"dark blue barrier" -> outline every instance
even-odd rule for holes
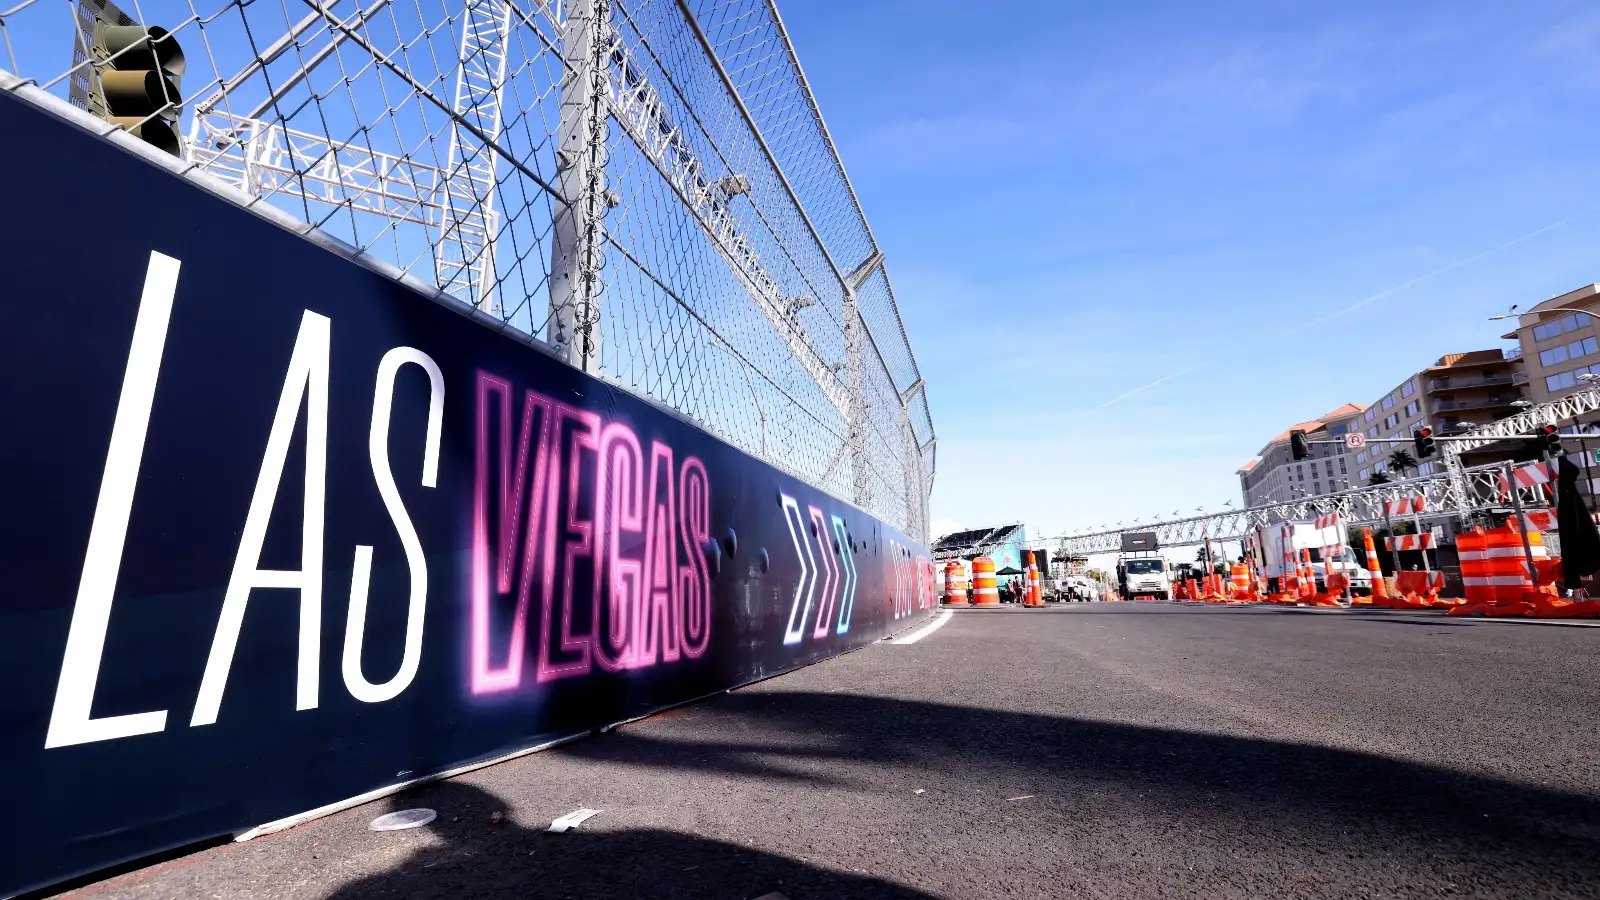
[[[0,99],[0,170],[8,212],[0,218],[0,359],[5,363],[5,439],[0,442],[0,637],[1,895],[209,837],[221,835],[811,663],[878,639],[935,606],[926,550],[857,509],[792,479],[680,420],[308,242],[3,92]]]

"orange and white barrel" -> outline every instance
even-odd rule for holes
[[[1250,595],[1253,588],[1248,566],[1244,564],[1231,564],[1229,572],[1229,588],[1232,599],[1238,600],[1247,599]]]
[[[1481,533],[1464,533],[1457,536],[1456,544],[1467,601],[1492,603],[1516,600],[1535,588],[1527,569],[1527,553],[1523,550],[1521,533],[1510,525]],[[1541,532],[1530,531],[1527,536],[1533,559],[1537,562],[1549,558]]]
[[[1372,533],[1371,528],[1362,528],[1363,548],[1370,580],[1373,602],[1390,600],[1386,583],[1383,576]]]
[[[988,557],[978,557],[972,560],[972,606],[1000,606],[995,564],[993,559]]]
[[[1039,570],[1035,562],[1031,550],[1027,554],[1026,579],[1026,600],[1028,606],[1043,606],[1042,589]]]
[[[964,566],[958,561],[952,560],[945,565],[945,591],[944,604],[948,606],[969,606],[967,579]]]

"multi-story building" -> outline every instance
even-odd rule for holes
[[[1600,284],[1590,284],[1541,302],[1518,317],[1518,328],[1503,337],[1517,340],[1525,371],[1529,400],[1535,403],[1550,402],[1585,387],[1592,381],[1584,376],[1600,376]],[[1566,448],[1584,468],[1586,476],[1580,480],[1580,490],[1592,497],[1600,494],[1600,471],[1595,452],[1600,445],[1600,434],[1593,438],[1583,437]],[[1600,418],[1591,417],[1583,422],[1565,421],[1558,423],[1564,432],[1582,431],[1586,435],[1595,435]]]
[[[1430,426],[1440,435],[1463,431],[1514,413],[1526,379],[1522,374],[1520,353],[1493,349],[1445,355],[1433,365],[1414,374],[1367,407],[1361,423],[1371,444],[1356,454],[1357,486],[1367,483],[1372,475],[1386,471],[1393,478],[1434,474],[1436,461],[1422,460],[1415,471],[1389,472],[1388,459],[1399,449],[1409,449],[1407,444],[1421,427]],[[1463,456],[1463,463],[1470,466],[1505,458],[1511,448],[1495,445]]]
[[[1585,385],[1579,376],[1590,374],[1600,375],[1600,308],[1600,284],[1591,284],[1544,301],[1520,316],[1516,330],[1502,337],[1518,341],[1524,367],[1530,401],[1540,403],[1559,398]],[[1586,314],[1585,309],[1594,309],[1595,315]]]
[[[1417,468],[1403,472],[1390,472],[1389,458],[1399,449],[1410,450],[1415,431],[1427,425],[1440,434],[1461,431],[1512,414],[1528,380],[1522,373],[1522,353],[1481,350],[1448,355],[1409,377],[1369,405],[1348,403],[1314,420],[1300,423],[1274,437],[1255,458],[1237,469],[1246,506],[1321,495],[1364,486],[1374,474],[1385,473],[1392,479],[1434,474],[1438,459],[1420,460]],[[1341,445],[1312,443],[1310,457],[1297,463],[1290,458],[1289,431],[1302,429],[1312,441],[1339,438],[1351,431],[1363,431],[1370,443],[1358,451]],[[1505,459],[1517,448],[1501,444],[1488,446],[1462,456],[1468,466]],[[1594,302],[1600,315],[1600,288]],[[1594,361],[1600,375],[1599,354]]]
[[[1288,501],[1307,496],[1315,496],[1349,489],[1353,475],[1346,446],[1340,444],[1312,444],[1309,458],[1298,462],[1291,459],[1289,436],[1291,430],[1304,430],[1310,440],[1327,440],[1341,438],[1356,425],[1366,408],[1358,404],[1345,404],[1316,419],[1291,426],[1268,442],[1257,457],[1244,464],[1237,472],[1246,506]]]

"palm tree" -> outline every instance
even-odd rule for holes
[[[1418,462],[1406,449],[1400,448],[1391,453],[1387,460],[1389,469],[1398,471],[1403,478],[1407,472],[1418,468]]]
[[[1367,481],[1368,485],[1378,485],[1390,483],[1392,479],[1388,473],[1379,471],[1372,474]]]

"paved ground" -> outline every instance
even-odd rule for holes
[[[755,898],[775,891],[790,898],[1193,897],[1600,897],[1600,629],[1458,621],[1427,615],[1108,604],[1042,611],[964,612],[914,646],[883,644],[667,715],[242,845],[226,845],[80,890],[76,895],[109,898]],[[421,804],[440,811],[436,826],[386,835],[364,830],[379,812]],[[551,819],[582,806],[605,811],[568,835],[542,834]]]

